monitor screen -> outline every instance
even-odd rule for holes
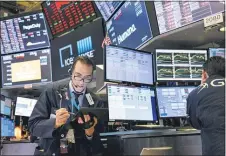
[[[1,54],[6,54],[18,52],[26,51],[43,48],[50,47],[49,38],[43,13],[32,13],[18,17],[4,20],[1,20]]]
[[[196,88],[195,86],[187,86],[185,87],[157,87],[157,97],[159,113],[160,118],[177,117],[186,117],[187,115],[187,102],[186,100],[190,92]]]
[[[11,115],[11,110],[12,100],[2,95],[0,95],[1,101],[1,114],[9,116]]]
[[[149,88],[133,87],[123,86],[113,85],[109,85],[107,86],[108,98],[109,118],[109,120],[128,120],[149,121],[157,121],[156,106],[155,95],[154,90],[150,90]]]
[[[95,65],[102,64],[103,64],[103,48],[101,47],[104,36],[103,26],[102,24],[103,20],[100,18],[76,29],[72,32],[61,37],[54,39],[51,43],[51,51],[53,52],[51,55],[53,61],[52,62],[52,67],[53,81],[61,80],[66,78],[69,77],[68,71],[71,66],[73,63],[74,57],[78,56],[87,56],[91,59],[92,59]]]
[[[209,57],[216,56],[220,56],[225,58],[225,48],[210,48],[209,51]]]
[[[203,63],[207,60],[207,51],[205,50],[178,50],[160,49],[156,49],[156,59],[157,67],[156,65],[157,75],[157,80],[159,81],[166,80],[164,81],[173,80],[171,81],[178,80],[183,80],[181,81],[188,80],[197,81],[201,80],[202,67]]]
[[[5,87],[15,86],[22,85],[37,83],[44,83],[52,81],[51,70],[51,62],[50,49],[45,49],[43,50],[39,50],[28,52],[16,54],[2,56],[1,58],[2,74],[2,86]]]
[[[205,1],[156,1],[154,2],[159,28],[160,34],[173,30],[192,23],[203,19],[204,18],[217,13],[222,12],[225,10],[225,6],[224,1],[217,1],[213,2]]]
[[[10,137],[15,136],[14,133],[15,124],[14,124],[13,120],[7,119],[9,118],[0,117],[1,119],[1,137]]]
[[[106,24],[108,35],[113,45],[116,45],[129,48],[136,49],[149,40],[153,37],[150,24],[149,22],[149,18],[147,12],[145,2],[139,1],[134,1],[130,2],[125,2],[115,14],[111,18]]]
[[[97,6],[105,21],[106,21],[113,15],[115,11],[120,5],[121,3],[122,5],[122,1],[95,1],[95,3]]]
[[[23,116],[30,117],[31,114],[37,102],[37,100],[33,99],[18,97],[17,98],[15,111],[15,115],[19,116]]]
[[[119,47],[113,46],[106,46],[105,51],[105,75],[107,80],[114,81],[132,82],[134,83],[147,84],[151,85],[154,83],[154,79],[153,58],[153,54],[151,53],[146,53],[141,51]]]
[[[92,1],[47,1],[42,3],[43,12],[44,12],[46,19],[52,33],[53,37],[55,37],[67,32],[75,28],[80,25],[84,24],[96,18],[96,13]]]

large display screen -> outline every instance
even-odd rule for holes
[[[196,88],[197,87],[191,86],[187,87],[157,87],[157,94],[158,104],[159,114],[160,118],[177,117],[186,117],[187,115],[187,102],[186,100],[190,92]]]
[[[50,47],[48,32],[47,31],[43,13],[32,13],[30,14],[14,18],[3,20],[1,20],[1,54],[6,54],[24,51],[26,51],[43,48],[48,47]]]
[[[36,83],[44,83],[49,82],[52,80],[51,73],[51,58],[50,49],[42,49],[44,50],[39,50],[35,51],[22,53],[3,56],[1,57],[2,69],[2,84],[3,88],[6,87],[21,85]]]
[[[19,116],[23,116],[30,117],[31,114],[37,102],[38,101],[34,99],[30,99],[21,97],[17,97],[16,105],[15,114],[15,115]]]
[[[15,124],[14,124],[13,120],[7,119],[9,118],[0,117],[1,121],[1,137],[10,137],[15,136],[14,133]]]
[[[131,1],[133,2],[128,1],[130,2],[125,2],[109,21],[106,24],[108,35],[111,40],[112,44],[124,47],[135,49],[139,47],[153,37],[146,8],[144,0],[143,2],[139,1]]]
[[[154,82],[154,77],[153,58],[153,54],[151,53],[147,53],[135,50],[129,49],[113,46],[106,46],[105,53],[105,75],[107,80],[113,81],[134,82],[134,83],[147,84],[152,85]]]
[[[96,13],[92,1],[51,1],[47,1],[42,3],[43,10],[53,36],[57,36],[73,29],[82,24],[84,24],[96,18]]]
[[[173,80],[171,81],[178,80],[192,80],[196,81],[197,80],[201,80],[202,68],[203,63],[207,60],[207,51],[205,50],[175,50],[161,49],[157,49],[156,51],[157,75],[157,80],[166,80],[164,81]]]
[[[225,48],[210,48],[209,51],[209,57],[216,56],[220,56],[225,58]]]
[[[154,91],[149,89],[150,88],[131,87],[125,86],[112,85],[108,85],[107,87],[108,97],[109,118],[109,120],[129,120],[150,121],[157,121],[156,106],[155,95]]]
[[[110,0],[112,1],[95,1],[95,3],[97,6],[105,21],[107,21],[113,14],[120,5],[122,2],[123,1],[114,1]]]
[[[74,57],[79,56],[77,55],[83,56],[87,56],[93,60],[96,65],[101,64],[103,64],[103,50],[101,46],[104,38],[104,34],[103,30],[102,19],[100,18],[83,26],[78,28],[72,32],[63,36],[59,38],[54,39],[51,43],[52,58],[53,62],[52,60],[53,81],[60,80],[69,77],[68,71],[71,66],[73,63]]]
[[[223,12],[225,10],[225,6],[224,1],[216,1],[212,2],[206,1],[156,1],[154,2],[159,28],[160,34],[173,30],[200,20],[213,14],[215,14],[219,12]]]
[[[0,95],[1,109],[1,114],[9,116],[11,115],[11,110],[12,100],[2,95]]]

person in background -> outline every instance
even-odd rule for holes
[[[190,93],[187,99],[187,107],[188,119],[193,127],[197,129],[201,130],[202,150],[203,155],[225,155],[225,59],[219,56],[215,56],[210,58],[203,64],[202,79],[201,85]]]
[[[70,118],[71,111],[73,113],[77,113],[80,107],[103,107],[103,102],[95,95],[87,89],[87,84],[91,82],[94,68],[92,61],[87,57],[80,56],[75,59],[70,71],[71,79],[65,87],[60,89],[56,87],[52,86],[48,88],[42,93],[37,102],[29,119],[28,123],[29,129],[32,135],[40,138],[40,143],[38,147],[35,152],[35,155],[40,155],[44,154],[51,155],[92,155],[96,154],[100,155],[103,151],[103,146],[100,139],[99,133],[100,129],[98,127],[98,120],[94,117],[95,124],[91,128],[87,129],[83,129],[82,124],[84,123],[80,116],[77,121],[73,121],[76,125],[75,129],[68,130],[65,125],[71,122],[72,114]],[[91,116],[87,115],[84,115],[85,122],[90,120]]]

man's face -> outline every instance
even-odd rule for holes
[[[202,84],[206,82],[206,80],[208,77],[208,76],[207,72],[203,70],[202,73],[202,81],[201,82]]]
[[[76,92],[80,92],[84,91],[84,90],[87,86],[88,83],[91,82],[92,78],[92,74],[93,70],[91,65],[89,65],[85,64],[80,61],[78,61],[75,66],[74,70],[72,71],[72,75],[71,80],[72,78],[72,83],[73,87]]]

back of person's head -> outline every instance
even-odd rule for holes
[[[225,77],[225,58],[218,56],[214,56],[210,58],[203,64],[203,70],[207,73],[209,77],[215,75],[216,75],[220,76]]]

